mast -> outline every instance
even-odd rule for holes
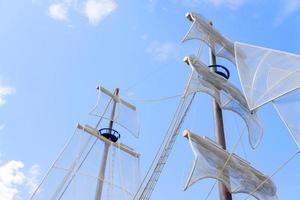
[[[104,145],[104,149],[102,157],[101,164],[99,170],[97,185],[96,191],[95,194],[95,200],[101,200],[101,197],[103,188],[103,184],[105,176],[106,165],[109,152],[110,143],[105,143]],[[117,102],[115,101],[113,101],[113,105],[110,118],[109,127],[109,134],[112,134],[112,130],[113,126],[116,107]],[[114,95],[118,96],[119,94],[119,88],[116,88],[114,92]]]
[[[224,129],[223,119],[222,110],[216,100],[213,98],[212,102],[213,116],[214,120],[215,138],[216,142],[225,150],[226,150],[226,143]],[[227,188],[223,183],[219,181],[218,183],[219,187],[219,192],[220,200],[232,200],[232,196],[228,189]],[[214,52],[212,48],[209,48],[209,53],[210,65],[216,65],[216,57],[213,52]],[[210,69],[215,72],[216,70],[217,69],[213,67]],[[211,21],[210,23],[211,27],[213,24]]]

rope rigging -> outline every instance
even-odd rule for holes
[[[300,152],[300,151],[298,148],[297,151],[291,155],[288,159],[281,164],[266,180],[262,182],[249,194],[247,196],[244,200],[248,200],[252,194],[256,192],[258,190],[268,181],[273,177],[280,171],[290,163]]]
[[[151,164],[149,169],[146,174],[134,198],[135,199],[142,199],[144,200],[149,199],[162,170],[166,162],[175,142],[179,132],[179,130],[190,107],[194,99],[196,93],[193,93],[191,99],[186,102],[186,96],[183,97],[175,113],[174,117],[165,137],[156,155]]]
[[[245,126],[244,128],[240,133],[237,140],[234,145],[232,151],[226,160],[226,161],[223,166],[219,174],[217,175],[220,176],[222,174],[225,168],[232,157],[238,146],[241,141],[242,137],[246,131],[245,132],[246,128]],[[207,196],[206,194],[205,200],[208,200],[212,192],[218,181],[216,180],[215,179],[214,183],[208,192]]]

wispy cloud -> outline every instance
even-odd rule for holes
[[[1,86],[0,84],[0,106],[4,105],[6,102],[5,97],[9,95],[14,94],[16,90],[15,89],[15,88],[7,86]]]
[[[23,192],[27,190],[27,195],[32,194],[32,193],[37,186],[38,184],[38,179],[40,175],[40,168],[38,165],[34,165],[29,169],[28,173],[24,172],[24,166],[23,162],[14,160],[12,160],[0,165],[0,199],[6,200],[10,200],[17,199],[21,193],[23,198],[24,193]]]
[[[68,19],[68,11],[69,7],[67,3],[61,2],[63,3],[55,3],[50,5],[48,9],[48,13],[50,17],[56,20],[63,21],[67,21]]]
[[[173,58],[177,56],[178,54],[178,45],[175,45],[177,44],[170,42],[166,42],[162,43],[160,42],[154,41],[149,44],[150,45],[146,48],[146,52],[154,57],[156,60],[161,61],[165,61],[171,58]]]
[[[117,7],[117,3],[113,0],[87,0],[84,7],[84,13],[85,15],[88,19],[90,24],[95,26],[96,25],[104,18],[108,16],[114,11],[115,11]]]
[[[74,0],[57,0],[56,2],[49,5],[48,10],[48,15],[52,18],[59,21],[69,21],[70,12],[74,12],[78,14],[82,15],[87,18],[90,24],[94,26],[98,25],[104,18],[108,16],[115,11],[118,5],[115,1],[116,0],[78,0],[80,1]]]
[[[283,21],[295,12],[300,9],[300,0],[285,0],[281,2],[282,4],[282,8],[280,12],[276,18],[275,17],[274,25],[276,26],[280,25]]]

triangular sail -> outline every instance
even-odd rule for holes
[[[123,144],[114,143],[98,134],[97,130],[87,126],[78,125],[78,128],[67,144],[59,157],[55,162],[44,179],[31,198],[33,200],[71,200],[79,200],[94,199],[97,183],[101,178],[97,177],[103,151],[103,147],[106,142],[110,144],[105,175],[103,182],[103,190],[101,199],[117,200],[132,199],[139,183],[139,154]]]
[[[215,98],[218,103],[222,109],[230,110],[238,114],[244,120],[248,130],[249,142],[252,148],[256,148],[260,142],[262,138],[263,134],[263,130],[258,118],[255,113],[250,113],[247,107],[246,101],[240,91],[232,85],[225,79],[221,77],[215,73],[211,72],[207,66],[199,61],[198,59],[192,56],[188,56],[190,57],[186,57],[186,60],[192,68],[193,72],[192,80],[188,90],[191,92],[202,92],[206,93]]]
[[[123,99],[118,95],[115,95],[106,89],[100,86],[97,86],[98,92],[98,100],[96,105],[90,113],[91,115],[99,117],[102,119],[105,119],[109,121],[113,121],[115,125],[118,125],[136,137],[139,137],[140,127],[138,116],[137,108]],[[111,112],[114,102],[116,102],[116,109],[115,114],[113,119],[111,119]]]
[[[292,92],[273,101],[273,104],[278,113],[285,124],[288,130],[298,146],[299,149],[300,147],[300,125],[299,121],[300,117],[300,89],[299,89]]]
[[[239,74],[242,87],[250,110],[253,110],[265,104],[300,87],[300,56],[289,53],[247,44],[236,42],[235,44],[236,60],[236,64]]]
[[[245,193],[251,195],[259,200],[278,200],[276,193],[276,187],[272,181],[266,176],[254,168],[248,163],[234,154],[230,155],[227,151],[223,149],[215,143],[207,138],[203,138],[194,134],[189,131],[185,131],[183,135],[190,140],[190,144],[193,152],[195,156],[192,169],[185,187],[185,190],[195,183],[202,179],[211,178],[216,179],[224,183],[228,189],[232,193]]]
[[[235,64],[234,44],[228,39],[221,35],[218,31],[213,28],[209,21],[199,14],[195,13],[189,13],[186,15],[189,20],[193,22],[193,23],[187,34],[185,36],[183,40],[183,42],[193,39],[199,40],[207,44],[212,49],[215,56],[222,57],[227,59],[233,63]]]

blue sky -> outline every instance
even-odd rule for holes
[[[127,1],[115,0],[56,0],[50,1],[34,0],[20,1],[0,1],[0,70],[0,194],[5,196],[4,200],[19,199],[27,199],[32,188],[36,186],[50,166],[71,134],[77,122],[94,123],[88,114],[96,101],[95,85],[100,84],[109,89],[120,87],[122,96],[136,104],[139,110],[142,132],[139,140],[124,139],[142,154],[141,170],[143,175],[154,156],[175,111],[179,99],[152,103],[140,99],[158,98],[180,94],[191,70],[182,61],[183,57],[196,52],[198,43],[192,42],[182,44],[181,40],[191,24],[184,17],[186,12],[193,11],[198,12],[214,22],[214,26],[230,39],[299,54],[300,16],[300,0],[261,1],[257,0],[170,0],[163,1],[153,0],[146,1],[136,0]],[[237,154],[247,158],[256,168],[269,175],[298,148],[271,105],[265,105],[259,112],[265,131],[263,142],[257,150],[252,151],[248,145],[246,135],[237,150]],[[212,185],[212,180],[203,180],[185,192],[181,191],[193,156],[187,141],[179,136],[178,140],[153,195],[153,199],[203,199]],[[209,97],[205,95],[198,95],[192,110],[183,128],[188,128],[213,138],[212,120]],[[300,159],[297,157],[273,179],[277,186],[280,199],[297,200],[300,194],[299,173]],[[233,146],[238,134],[243,128],[243,123],[235,114],[224,112],[229,149]],[[239,87],[239,83],[236,78],[236,68],[225,61],[219,61],[228,65],[233,75],[232,82]],[[246,196],[237,195],[234,199],[242,199]],[[217,199],[215,191],[210,199]]]

